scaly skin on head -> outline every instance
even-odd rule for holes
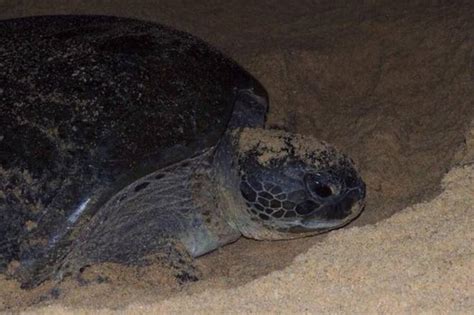
[[[269,130],[260,128],[259,124],[236,123],[231,121],[231,126],[217,148],[214,160],[214,178],[217,187],[219,207],[230,225],[238,230],[246,237],[265,240],[298,238],[323,232],[343,226],[358,216],[363,209],[365,201],[365,184],[359,176],[351,159],[339,152],[333,147],[312,137],[289,133],[278,130]],[[256,102],[236,102],[236,111],[262,112],[252,104],[258,103],[258,97]],[[252,97],[252,93],[246,92],[244,98]]]

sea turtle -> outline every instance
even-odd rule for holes
[[[227,57],[194,36],[157,24],[125,18],[98,16],[40,16],[0,21],[0,270],[20,280],[25,288],[34,286],[51,277],[61,277],[89,264],[104,262],[131,264],[147,263],[158,257],[176,269],[176,276],[183,280],[194,278],[191,258],[200,256],[243,236],[260,240],[288,239],[311,235],[346,225],[362,211],[365,197],[365,185],[357,172],[351,159],[327,144],[310,137],[264,128],[268,100],[264,88],[248,73]]]

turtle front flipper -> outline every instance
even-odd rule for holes
[[[60,281],[67,277],[71,277],[79,281],[80,284],[88,284],[90,280],[86,280],[83,276],[83,273],[87,268],[100,263],[111,262],[130,266],[141,267],[157,264],[168,270],[176,279],[177,283],[182,284],[197,281],[200,277],[200,273],[193,263],[193,259],[184,246],[178,240],[171,238],[162,238],[153,244],[153,249],[152,253],[144,256],[137,255],[137,251],[132,250],[131,247],[121,246],[118,253],[114,258],[110,257],[101,257],[94,259],[89,255],[95,256],[98,252],[92,248],[84,249],[86,252],[77,252],[73,251],[71,255],[67,257],[57,269],[55,276]],[[140,248],[139,244],[133,247]]]
[[[210,152],[150,174],[126,187],[108,201],[78,234],[65,258],[61,260],[55,272],[59,279],[70,274],[77,274],[83,266],[107,262],[138,266],[145,265],[158,261],[171,268],[180,283],[198,279],[197,272],[192,263],[192,258],[206,253],[237,239],[241,235],[223,220],[219,222],[220,214],[216,212],[216,206],[208,174]]]

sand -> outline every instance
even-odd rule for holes
[[[79,1],[75,0],[23,1],[0,0],[0,18],[59,13],[89,13],[128,16],[160,22],[192,33],[211,43],[239,62],[261,81],[271,96],[267,126],[312,136],[336,145],[353,157],[368,186],[368,203],[362,216],[348,227],[322,236],[284,242],[259,242],[243,239],[196,261],[202,273],[202,280],[186,286],[177,286],[157,268],[133,270],[117,266],[103,266],[86,271],[91,283],[80,285],[71,280],[58,286],[50,282],[33,291],[20,290],[17,283],[0,277],[0,311],[13,312],[27,309],[32,313],[87,313],[114,310],[131,313],[237,313],[241,312],[320,313],[474,313],[473,254],[474,178],[474,63],[473,59],[474,7],[471,1],[450,3],[422,1],[399,2],[385,1],[303,1],[289,2],[264,0],[252,2],[214,0],[198,3],[191,1]],[[108,275],[107,281],[97,281],[98,275]]]

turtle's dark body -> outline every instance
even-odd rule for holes
[[[313,138],[264,128],[268,102],[265,90],[255,79],[230,59],[194,36],[156,24],[123,18],[97,16],[47,16],[0,21],[0,270],[20,280],[25,288],[34,286],[51,277],[60,279],[67,274],[79,272],[83,266],[104,262],[140,265],[160,260],[174,269],[178,280],[196,279],[192,259],[236,240],[241,236],[263,240],[290,239],[316,234],[345,225],[362,212],[365,196],[365,186],[350,158],[329,145]]]
[[[90,198],[85,214],[88,218],[113,194],[134,180],[166,165],[194,156],[197,152],[215,145],[225,130],[232,113],[236,89],[258,84],[235,63],[193,36],[155,24],[128,19],[98,16],[48,16],[1,21],[0,26],[0,160],[1,164],[0,175],[0,270],[5,269],[10,261],[36,260],[49,253],[54,237],[86,199]],[[61,242],[69,242],[70,238],[62,237]],[[55,256],[64,254],[60,250]]]

